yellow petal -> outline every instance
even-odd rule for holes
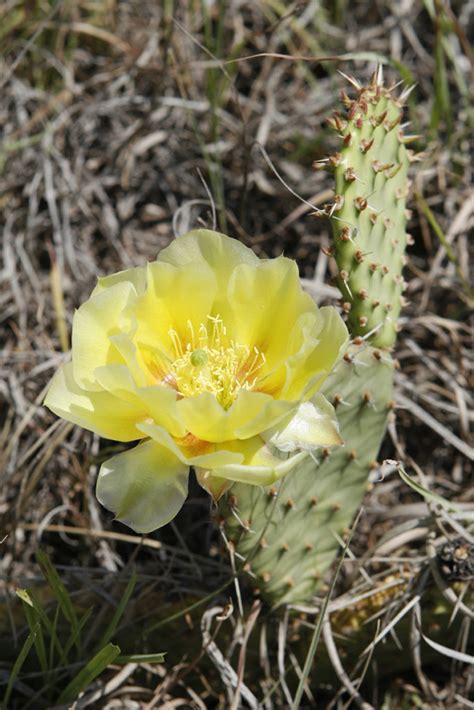
[[[129,334],[123,333],[110,336],[110,340],[113,345],[120,356],[123,362],[128,368],[136,386],[145,386],[155,381],[151,378],[142,354],[133,341],[135,327],[133,324],[132,330]]]
[[[164,427],[173,437],[181,438],[185,436],[187,432],[187,428],[181,419],[177,410],[176,391],[168,387],[156,385],[137,389],[137,394],[146,409],[148,414],[158,426]]]
[[[138,404],[138,399],[135,391],[136,387],[130,371],[126,365],[109,365],[96,368],[94,374],[96,383],[104,390],[108,392],[117,398],[136,405]]]
[[[349,338],[347,328],[335,308],[331,307],[324,307],[319,310],[319,323],[310,329],[305,328],[306,332],[302,345],[298,353],[288,358],[287,363],[287,379],[279,396],[286,399],[308,399],[319,389],[326,378],[333,369],[346,350]]]
[[[174,440],[165,429],[151,422],[143,422],[137,425],[142,432],[170,450],[175,456],[188,465],[196,466],[208,469],[225,465],[229,463],[239,463],[243,461],[244,457],[243,453],[237,447],[233,447],[234,442],[226,442],[220,445],[202,441],[198,441],[194,444],[191,437],[180,440]]]
[[[294,403],[276,400],[267,394],[245,390],[240,390],[236,400],[226,411],[211,393],[203,393],[195,397],[183,398],[177,402],[178,415],[188,431],[200,439],[212,442],[221,442],[241,438],[248,438],[274,425],[291,410],[295,407]]]
[[[123,360],[110,340],[110,336],[117,334],[131,326],[128,317],[124,314],[125,310],[136,297],[135,289],[130,282],[123,282],[114,285],[86,301],[75,313],[73,322],[72,345],[74,378],[79,385],[88,389],[100,389],[100,385],[95,382],[94,371],[98,367],[113,363],[120,364]]]
[[[91,297],[92,297],[117,284],[126,283],[132,284],[137,294],[141,295],[144,291],[146,287],[146,267],[142,266],[138,266],[103,277],[99,277],[96,286],[92,292]]]
[[[315,312],[307,312],[302,314],[289,324],[286,329],[286,345],[284,354],[280,357],[269,361],[259,374],[257,385],[258,389],[277,398],[286,399],[282,394],[285,387],[293,376],[293,371],[297,368],[301,358],[301,351],[307,352],[318,343],[314,335],[319,329],[319,314]],[[291,364],[295,363],[296,368]]]
[[[68,363],[62,367],[54,376],[45,399],[44,404],[56,414],[70,421],[109,439],[120,441],[132,441],[144,437],[143,433],[136,428],[135,423],[146,417],[146,411],[138,406],[114,396],[108,392],[87,391],[80,388],[73,377],[72,364]]]
[[[105,390],[119,399],[132,404],[140,411],[142,419],[151,417],[155,423],[166,428],[174,437],[185,437],[187,430],[179,419],[176,407],[176,391],[170,388],[162,386],[137,387],[128,368],[123,365],[110,365],[102,368],[97,368],[95,372],[96,380]]]
[[[137,327],[133,340],[141,350],[150,370],[155,373],[155,380],[165,375],[169,365],[177,356],[170,330],[174,332],[180,340],[187,342],[192,338],[193,328],[196,338],[201,323],[207,324],[208,317],[212,312],[216,289],[216,278],[207,265],[202,263],[184,265],[180,268],[164,262],[158,261],[148,265],[147,274],[147,290],[137,301],[134,308]]]
[[[265,440],[282,452],[294,452],[298,450],[313,450],[319,447],[339,445],[343,443],[339,433],[339,428],[335,412],[333,407],[322,394],[318,393],[311,402],[302,403],[296,413],[286,425],[274,428],[264,433]]]
[[[253,251],[237,240],[220,233],[204,229],[198,229],[176,239],[166,248],[160,252],[158,260],[180,267],[186,265],[207,264],[218,277],[221,285],[227,286],[230,275],[237,265],[244,263],[256,265],[261,262]]]
[[[96,493],[100,503],[115,513],[117,519],[139,533],[148,533],[170,522],[180,510],[187,496],[189,467],[177,459],[168,449],[148,440],[129,450],[113,457],[102,464],[97,482]]]
[[[236,410],[241,416],[243,421],[243,414],[248,411],[247,420],[242,422],[235,432],[237,439],[246,439],[252,437],[277,423],[295,409],[295,403],[291,401],[287,401],[275,399],[266,395],[267,399],[260,401],[260,405],[257,411],[254,403],[254,399],[258,395],[263,393],[242,390],[239,395],[234,405]]]
[[[247,344],[251,348],[255,346],[264,353],[267,361],[265,371],[270,370],[288,355],[288,331],[302,314],[316,312],[316,306],[310,296],[302,291],[296,262],[283,257],[270,260],[262,260],[254,264],[241,264],[235,268],[230,279],[228,289],[228,299],[234,310],[232,329],[233,337],[238,341]]]
[[[304,451],[290,456],[276,455],[261,437],[257,436],[244,441],[234,442],[235,446],[244,456],[244,463],[231,463],[218,468],[206,469],[214,476],[231,481],[264,486],[271,485],[295,468],[308,454]]]
[[[210,471],[196,467],[195,474],[196,472],[196,478],[200,486],[210,494],[215,502],[219,500],[225,492],[227,492],[232,486],[234,482],[213,475]]]

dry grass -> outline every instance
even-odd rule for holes
[[[367,79],[376,60],[385,62],[387,75],[417,81],[409,113],[425,159],[417,164],[409,229],[414,237],[407,268],[409,306],[405,309],[398,348],[397,415],[380,458],[397,458],[424,487],[460,504],[457,514],[424,502],[387,466],[376,473],[331,605],[322,636],[335,672],[322,660],[302,701],[309,707],[341,707],[351,697],[363,707],[472,707],[472,670],[458,659],[447,660],[424,643],[406,665],[394,663],[394,643],[369,644],[395,632],[411,616],[411,642],[420,641],[419,610],[428,604],[426,572],[444,541],[462,536],[472,543],[474,496],[471,474],[472,388],[468,233],[474,224],[474,197],[470,181],[472,115],[467,88],[473,73],[466,34],[473,3],[435,1],[430,18],[431,2],[293,2],[119,2],[1,2],[0,197],[2,220],[0,397],[2,401],[0,468],[1,559],[0,694],[25,636],[25,620],[13,597],[17,587],[36,587],[46,608],[51,597],[33,556],[38,546],[47,551],[79,610],[94,605],[94,623],[86,626],[84,649],[92,648],[136,568],[137,582],[117,632],[123,653],[168,652],[166,665],[143,661],[111,666],[73,707],[239,707],[289,707],[293,703],[314,613],[322,602],[276,618],[252,603],[244,588],[245,616],[229,608],[231,567],[210,519],[208,500],[196,486],[177,521],[144,541],[111,520],[92,494],[98,466],[118,446],[57,420],[40,405],[49,379],[66,355],[73,311],[88,295],[98,275],[145,263],[177,235],[197,225],[218,226],[265,255],[284,253],[298,260],[302,276],[321,300],[331,300],[333,267],[321,251],[329,242],[329,225],[308,215],[309,207],[287,189],[318,206],[329,199],[332,178],[311,168],[311,162],[330,152],[332,139],[324,124],[343,84],[337,68]],[[12,695],[12,707],[50,707],[55,695],[35,695],[42,686],[33,662],[25,665]],[[340,638],[348,635],[347,609],[359,604],[363,621],[372,616],[379,620],[365,631],[370,653],[355,661]],[[437,579],[459,622],[452,644],[468,654],[469,609],[457,600],[469,598],[468,581],[455,588]],[[361,601],[388,588],[398,590],[368,607]]]

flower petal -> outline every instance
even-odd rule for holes
[[[269,427],[274,425],[294,410],[296,406],[295,402],[275,399],[270,396],[263,393],[241,390],[233,406],[229,411],[230,414],[234,408],[235,416],[239,413],[243,421],[236,429],[236,438],[241,439],[246,439],[254,436],[260,433]],[[260,400],[260,407],[256,409],[254,402],[258,396],[264,396],[267,398]],[[243,416],[246,411],[247,416],[245,421]]]
[[[309,399],[320,387],[342,356],[349,340],[349,335],[343,320],[334,307],[322,307],[319,311],[318,327],[303,331],[303,338],[301,347],[298,353],[288,358],[287,363],[287,380],[279,396],[286,399]]]
[[[218,468],[214,468],[208,471],[214,476],[232,481],[264,486],[271,485],[289,472],[308,455],[306,451],[284,458],[273,453],[270,446],[265,443],[259,435],[250,439],[234,442],[236,448],[244,454],[244,463],[231,463]],[[205,472],[201,471],[200,476]]]
[[[147,265],[147,290],[137,301],[133,312],[137,322],[137,330],[134,337],[137,344],[144,352],[148,351],[151,366],[157,373],[156,378],[160,378],[160,370],[165,370],[170,361],[175,359],[176,355],[170,333],[172,329],[183,342],[189,341],[192,335],[189,324],[194,328],[197,338],[200,323],[207,324],[207,317],[212,314],[217,285],[215,276],[209,266],[202,262],[177,266],[159,260]]]
[[[244,263],[258,265],[260,261],[253,251],[237,240],[217,232],[204,229],[196,229],[176,239],[166,248],[159,253],[158,260],[180,267],[184,265],[207,264],[219,276],[221,284],[226,286],[230,275],[237,265]]]
[[[212,393],[203,393],[195,397],[182,399],[178,401],[176,406],[179,418],[190,432],[200,439],[211,442],[222,442],[240,438],[249,438],[275,424],[295,407],[295,403],[276,400],[267,394],[259,392],[253,392],[241,389],[235,401],[228,410],[224,409]]]
[[[131,441],[143,438],[143,433],[136,428],[135,422],[145,418],[147,414],[144,408],[121,399],[107,392],[86,391],[78,386],[73,376],[72,363],[66,363],[55,375],[52,380],[44,402],[45,406],[59,416],[107,438],[119,441]]]
[[[219,500],[225,492],[231,488],[234,482],[219,477],[212,474],[212,472],[208,470],[197,468],[195,472],[197,480],[200,486],[210,494],[215,502]]]
[[[146,441],[131,449],[109,459],[102,464],[97,482],[96,493],[100,503],[115,513],[117,519],[139,533],[148,533],[170,522],[180,510],[187,496],[189,467],[181,462],[166,448],[152,441]]]
[[[128,368],[123,365],[110,365],[105,367],[97,368],[95,372],[96,381],[107,391],[118,398],[135,405],[141,412],[145,413],[142,419],[151,417],[155,423],[166,428],[174,437],[184,437],[187,431],[178,417],[176,409],[176,390],[162,386],[137,387]]]
[[[129,334],[124,333],[110,336],[110,341],[114,346],[132,375],[134,382],[137,386],[145,386],[154,382],[154,378],[151,377],[144,361],[141,353],[133,341],[132,337],[132,333]]]
[[[208,478],[205,473],[217,478],[248,483],[255,485],[268,485],[274,482],[291,470],[300,461],[308,455],[306,451],[288,457],[265,443],[261,437],[257,436],[244,440],[235,440],[214,444],[197,440],[197,444],[194,450],[186,444],[186,439],[179,442],[175,441],[164,429],[148,422],[143,422],[137,426],[142,431],[167,448],[184,463],[194,466],[200,482]]]
[[[298,450],[312,450],[318,447],[339,445],[343,443],[339,433],[339,428],[334,408],[321,393],[314,397],[312,402],[302,403],[293,417],[283,428],[276,427],[264,433],[265,440],[282,452],[294,452]]]
[[[124,400],[133,404],[137,404],[137,396],[135,392],[136,388],[132,375],[129,369],[126,365],[109,365],[96,368],[94,372],[95,381],[100,385],[102,389],[106,391],[120,399]]]
[[[179,417],[177,410],[176,392],[174,389],[158,385],[151,386],[137,389],[137,393],[155,424],[164,428],[174,437],[180,438],[185,436],[187,432],[187,428]]]
[[[99,277],[96,286],[92,292],[91,297],[103,292],[118,283],[129,283],[133,285],[137,294],[141,295],[144,291],[146,287],[146,266],[138,266],[103,277]]]
[[[302,290],[296,262],[281,256],[275,259],[258,261],[256,265],[243,263],[234,269],[228,287],[228,299],[234,310],[232,329],[232,337],[239,342],[247,344],[251,350],[254,346],[265,354],[266,366],[261,370],[268,371],[288,355],[288,330],[303,313],[317,313],[317,306],[309,295]]]
[[[231,463],[239,463],[244,460],[244,456],[239,447],[240,442],[226,442],[223,444],[215,444],[190,437],[175,441],[164,428],[147,421],[137,425],[140,430],[157,442],[169,449],[175,456],[188,465],[197,466],[205,468],[214,468]]]
[[[108,364],[120,364],[124,361],[110,340],[110,336],[120,333],[128,325],[124,316],[124,310],[136,296],[135,287],[129,282],[122,282],[114,285],[86,301],[75,313],[73,322],[72,345],[74,378],[79,385],[87,389],[98,390],[102,389],[95,381],[94,372],[97,367],[104,366]]]

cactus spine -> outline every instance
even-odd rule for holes
[[[302,601],[311,597],[337,552],[343,532],[349,526],[367,487],[369,471],[377,456],[391,410],[394,364],[387,349],[393,346],[396,336],[396,320],[402,303],[404,254],[407,243],[405,202],[409,187],[407,174],[410,157],[405,145],[408,141],[400,126],[404,96],[393,97],[393,90],[385,88],[378,71],[366,87],[350,79],[358,92],[354,100],[342,93],[346,114],[336,113],[330,122],[341,137],[340,150],[318,165],[335,169],[336,191],[334,203],[325,209],[333,224],[334,246],[331,251],[336,260],[343,307],[354,339],[350,349],[324,386],[324,394],[336,405],[345,446],[308,459],[272,489],[257,489],[251,486],[235,485],[219,507],[226,534],[263,597],[273,604]]]

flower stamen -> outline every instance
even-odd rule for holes
[[[208,316],[207,323],[200,323],[197,336],[191,320],[187,324],[189,335],[184,341],[173,328],[168,331],[174,353],[174,358],[163,381],[171,377],[175,381],[178,394],[184,397],[193,397],[205,392],[211,392],[226,410],[232,405],[241,389],[251,390],[255,386],[259,372],[265,362],[265,355],[256,347],[251,347],[227,339],[227,330],[220,316]]]

